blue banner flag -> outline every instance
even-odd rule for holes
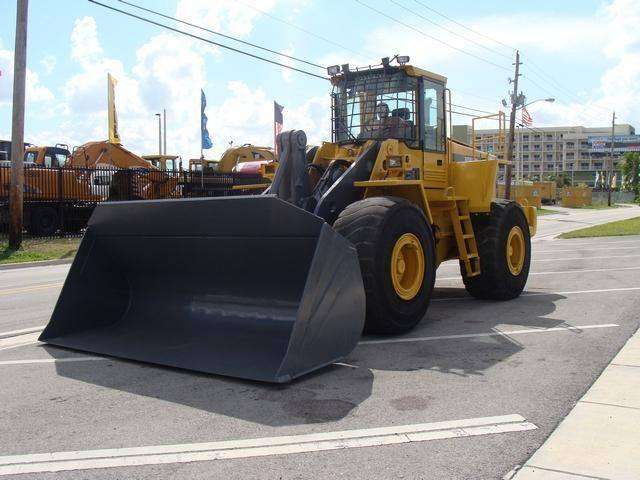
[[[208,149],[212,148],[212,142],[209,133],[207,129],[207,117],[205,113],[206,102],[206,98],[203,90],[201,88],[201,149]]]

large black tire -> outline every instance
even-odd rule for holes
[[[59,226],[58,211],[53,207],[37,207],[32,210],[30,218],[30,222],[27,229],[28,233],[32,235],[41,237],[52,236],[57,232]]]
[[[424,318],[433,291],[435,280],[435,242],[431,228],[422,211],[405,199],[392,197],[372,197],[352,203],[343,210],[334,224],[334,229],[348,239],[357,248],[366,296],[366,314],[365,331],[370,333],[391,334],[399,334],[412,329]],[[413,298],[406,300],[400,297],[394,288],[391,276],[391,260],[394,247],[401,236],[408,233],[413,234],[419,241],[424,253],[424,275],[419,291]]]
[[[471,295],[479,299],[506,300],[512,299],[520,295],[524,288],[528,278],[531,254],[531,247],[529,227],[523,211],[516,202],[504,200],[493,200],[490,214],[472,214],[472,222],[480,256],[481,275],[468,278],[464,265],[460,263],[461,272],[466,289]],[[510,233],[515,227],[519,228],[523,235],[524,245],[524,262],[519,272],[515,274],[510,270],[507,258],[507,243]]]

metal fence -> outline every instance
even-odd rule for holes
[[[268,181],[258,174],[150,170],[146,169],[101,169],[50,167],[24,165],[24,202],[23,207],[25,231],[27,235],[40,237],[81,235],[96,205],[106,201],[131,201],[152,199],[210,197],[261,193]],[[9,195],[11,171],[10,166],[0,166],[0,238],[6,236],[9,214]]]

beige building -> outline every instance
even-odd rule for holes
[[[517,128],[513,155],[514,169],[519,178],[530,179],[539,178],[543,175],[565,172],[570,173],[576,182],[592,184],[595,177],[595,172],[606,170],[610,152],[611,127],[590,128],[579,126],[568,126],[566,127],[553,127]],[[636,137],[634,127],[627,124],[615,125],[614,170],[618,170],[619,156],[629,149],[628,145],[640,143],[640,136]],[[475,143],[478,148],[495,154],[500,158],[504,158],[497,137],[498,130],[475,130]],[[472,144],[471,127],[454,126],[454,137]],[[602,146],[604,140],[606,146]]]

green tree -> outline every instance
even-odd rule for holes
[[[623,157],[623,161],[620,165],[621,171],[625,179],[625,183],[634,193],[636,202],[640,200],[640,152],[627,152]]]

